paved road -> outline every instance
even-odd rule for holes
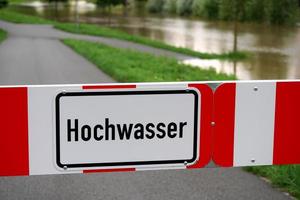
[[[131,200],[150,199],[182,200],[195,199],[247,199],[251,200],[264,199],[291,199],[257,177],[237,169],[213,169],[191,170],[153,171],[144,172],[79,175],[57,175],[22,177],[0,177],[0,200],[12,199],[45,199],[49,200],[64,199],[92,200],[97,199]],[[0,45],[0,84],[37,84],[60,83],[82,83],[113,82],[113,80],[84,59],[60,43],[58,39],[69,37],[97,41],[124,48],[132,44],[116,40],[70,34],[55,30],[48,26],[16,25],[0,21],[0,27],[9,32],[9,38]],[[130,47],[144,51],[171,56],[181,59],[187,58],[186,56],[135,44]]]

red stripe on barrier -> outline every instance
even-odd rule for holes
[[[85,85],[87,86],[82,86],[83,89],[125,89],[136,88],[136,85]]]
[[[189,84],[188,86],[192,88],[196,88],[200,92],[201,96],[201,98],[199,106],[201,112],[200,115],[200,137],[199,160],[193,165],[186,167],[190,169],[196,168],[200,168],[203,167],[209,163],[211,159],[212,145],[211,122],[212,118],[213,98],[213,94],[212,90],[208,85],[202,84]]]
[[[111,172],[133,172],[137,170],[134,168],[122,168],[120,169],[101,169],[87,170],[83,170],[83,173],[96,173]]]
[[[234,137],[235,115],[235,103],[236,83],[226,83],[219,86],[216,91],[214,95],[214,120],[215,122],[213,142],[213,159],[216,164],[225,167],[229,167],[233,166],[234,142]]]
[[[28,119],[27,88],[24,87],[20,88],[0,88],[0,109],[1,113],[0,118],[0,128],[1,126],[0,135],[0,157],[1,161],[0,166],[0,176],[8,176],[29,175],[29,160],[28,137]]]
[[[273,159],[273,164],[300,164],[300,119],[299,115],[300,111],[300,82],[281,82],[277,83],[276,94],[275,127]]]

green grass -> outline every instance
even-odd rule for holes
[[[159,41],[154,40],[139,36],[133,35],[117,30],[98,26],[90,24],[80,24],[79,29],[75,24],[71,23],[60,23],[55,25],[56,28],[69,32],[76,33],[91,35],[106,37],[116,38],[118,39],[130,41],[158,48],[167,50],[184,54],[204,59],[218,59],[239,60],[244,59],[248,57],[248,53],[244,52],[231,52],[220,54],[209,53],[205,53],[194,51],[190,49],[185,48],[181,48],[169,45]]]
[[[17,4],[29,2],[28,0],[9,0],[9,4]]]
[[[7,33],[4,31],[0,29],[0,43],[7,37]]]
[[[8,9],[4,9],[0,10],[0,19],[11,22],[16,23],[34,24],[54,24],[54,22],[46,19],[34,16],[22,14],[17,12],[11,11]]]
[[[265,177],[270,180],[273,184],[281,188],[282,188],[294,196],[298,199],[300,199],[300,165],[290,165],[288,166],[273,166],[253,167],[247,167],[246,170],[255,174]]]
[[[8,21],[15,23],[40,24],[52,24],[56,28],[64,31],[89,35],[99,36],[119,39],[121,40],[125,40],[146,45],[175,52],[184,54],[204,59],[217,59],[240,60],[245,59],[249,57],[249,53],[245,52],[231,52],[220,54],[209,53],[205,53],[194,51],[190,49],[185,48],[181,48],[169,45],[159,41],[154,40],[139,36],[129,34],[125,32],[114,29],[103,27],[97,25],[87,24],[80,24],[79,29],[76,24],[72,23],[61,23],[52,21],[42,18],[34,16],[27,15],[19,13],[6,9],[0,11],[0,19]]]
[[[171,81],[191,81],[214,80],[229,80],[236,79],[236,77],[232,75],[228,75],[220,73],[216,73],[214,69],[202,69],[178,63],[179,62],[175,59],[164,57],[158,57],[151,54],[143,53],[131,50],[120,49],[111,47],[98,43],[89,42],[70,39],[62,40],[67,45],[99,67],[104,72],[120,82],[148,82]]]

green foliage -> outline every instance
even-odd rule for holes
[[[285,189],[293,195],[299,199],[300,199],[300,165],[290,165],[288,166],[273,166],[253,167],[247,167],[246,170],[255,174],[257,174],[261,176],[266,177],[274,184]]]
[[[158,13],[163,11],[164,1],[165,0],[148,0],[146,6],[147,10],[152,13]]]
[[[248,0],[246,3],[246,13],[247,17],[246,17],[248,21],[261,21],[265,20],[266,16],[265,7],[266,1],[264,0]]]
[[[176,13],[177,7],[177,0],[166,0],[164,4],[163,9],[165,12],[172,13]]]
[[[46,19],[34,16],[28,15],[23,14],[8,10],[9,9],[2,9],[4,10],[0,10],[0,19],[15,23],[20,23],[37,24],[50,24],[55,23],[49,20],[46,20]]]
[[[126,0],[96,0],[96,4],[99,6],[106,7],[113,6],[122,5],[120,4],[124,5],[126,4]]]
[[[110,6],[114,6],[122,4],[125,4],[125,0],[96,0],[97,5],[104,7]]]
[[[165,57],[160,57],[149,54],[131,50],[120,49],[114,48],[98,43],[67,39],[63,41],[77,52],[85,57],[106,73],[113,77],[116,80],[122,82],[145,82],[178,81],[190,81],[213,80],[229,80],[236,79],[235,76],[218,73],[213,69],[209,69],[207,70],[178,63],[176,59]]]
[[[215,19],[218,18],[219,14],[219,1],[221,0],[194,0],[192,9],[195,16],[199,16],[204,17],[211,19]]]
[[[148,0],[147,5],[147,9],[151,12],[159,13],[163,11],[171,13],[176,13],[180,15],[191,15],[209,18],[209,19],[213,19],[232,20],[244,21],[267,22],[273,24],[286,24],[291,25],[295,24],[299,15],[299,0]]]
[[[180,15],[189,15],[193,12],[192,11],[193,0],[177,0],[177,4],[176,9],[177,7],[177,13]]]
[[[225,20],[233,20],[235,14],[233,9],[235,6],[234,1],[236,0],[220,0],[219,9],[219,18]]]
[[[0,9],[7,6],[8,4],[8,0],[0,0]]]
[[[244,21],[246,18],[246,2],[250,0],[220,0],[219,9],[219,18],[225,20],[235,20]]]
[[[193,3],[192,7],[192,11],[193,15],[203,17],[201,16],[205,16],[206,9],[205,11],[205,5],[207,1],[211,1],[209,0],[194,0]]]
[[[4,31],[0,29],[0,43],[7,37],[7,33]]]
[[[298,3],[297,0],[265,0],[266,2],[266,14],[268,21],[269,22],[273,24],[293,24],[295,23],[297,19],[297,15],[298,7],[297,8]]]
[[[297,0],[220,0],[220,11],[219,18],[226,20],[232,20],[237,19],[240,21],[257,21],[259,22],[266,21],[272,24],[295,24],[297,17]]]
[[[47,1],[52,3],[53,2],[64,2],[64,3],[68,1],[69,0],[47,0]],[[13,0],[16,1],[21,1],[19,2],[23,1],[27,1],[25,0]]]

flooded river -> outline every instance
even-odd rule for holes
[[[120,29],[131,34],[139,35],[162,41],[169,44],[180,47],[184,47],[203,52],[220,53],[233,50],[234,33],[233,32],[233,24],[229,22],[212,21],[157,15],[150,15],[137,6],[135,9],[127,9],[125,10],[121,8],[112,14],[108,14],[93,4],[82,1],[78,1],[78,11],[75,2],[70,2],[68,5],[64,4],[50,5],[37,1],[21,5],[15,5],[10,8],[21,12],[40,16],[61,21],[75,21],[77,12],[79,17],[79,22],[85,22],[108,26]],[[214,67],[218,72],[233,73],[241,79],[300,79],[300,27],[291,27],[277,26],[243,23],[238,25],[238,50],[243,51],[248,51],[252,53],[252,58],[245,61],[235,62],[212,60],[206,60],[196,59],[182,61],[185,63],[205,68]]]

